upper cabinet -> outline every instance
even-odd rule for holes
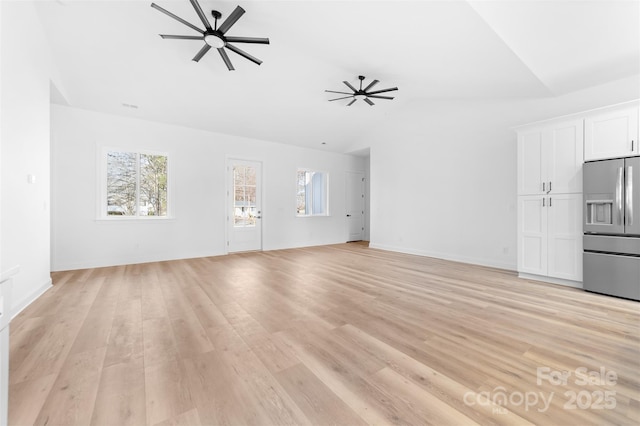
[[[519,131],[518,136],[518,181],[517,186],[519,195],[530,195],[560,193],[580,193],[582,189],[583,135],[583,119],[573,119],[546,123]]]
[[[639,109],[637,104],[632,106],[614,107],[589,113],[585,118],[584,151],[584,161],[621,157],[640,154],[640,144],[638,140],[638,129]]]

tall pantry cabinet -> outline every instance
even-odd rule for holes
[[[582,275],[582,176],[584,123],[582,119],[568,119],[523,127],[518,130],[518,176],[517,180],[518,196],[518,236],[518,272],[521,277],[539,279],[577,287],[581,287]]]

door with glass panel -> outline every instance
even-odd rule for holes
[[[253,251],[262,249],[262,236],[261,225],[262,221],[261,200],[261,162],[234,159],[228,159],[228,166],[228,212],[227,216],[228,226],[227,252]]]

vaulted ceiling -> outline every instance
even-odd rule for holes
[[[229,72],[218,54],[212,50],[197,63],[191,60],[204,44],[197,40],[162,40],[158,34],[197,34],[191,29],[150,7],[151,1],[58,0],[38,3],[39,11],[56,70],[53,101],[82,108],[295,145],[341,151],[417,101],[484,101],[552,98],[640,73],[639,1],[253,1],[199,0],[208,17],[213,9],[221,11],[223,21],[239,4],[247,11],[226,34],[230,36],[270,37],[271,45],[245,44],[238,46],[265,62],[259,66],[233,53],[228,53],[236,70]],[[345,101],[328,102],[335,97],[324,89],[345,91],[344,79],[357,86],[357,75],[380,80],[378,88],[399,87],[394,100],[375,100],[375,107],[359,101],[348,107]],[[189,0],[154,0],[157,4],[199,27],[203,27]]]

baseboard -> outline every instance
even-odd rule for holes
[[[311,241],[297,244],[287,245],[275,245],[271,246],[263,247],[263,251],[272,251],[293,249],[324,246],[346,243],[348,241],[344,240],[320,241]]]
[[[202,252],[184,253],[180,255],[161,255],[155,254],[151,255],[133,256],[125,258],[95,259],[79,262],[67,262],[57,263],[52,265],[52,272],[78,270],[98,268],[117,266],[159,262],[178,260],[197,258],[219,256],[226,254],[218,251],[219,252]]]
[[[517,265],[504,262],[496,262],[495,260],[470,257],[454,255],[449,253],[434,252],[430,251],[412,249],[382,244],[370,243],[369,248],[377,249],[421,256],[430,257],[451,261],[501,269],[511,271],[515,271]]]
[[[157,254],[134,256],[123,258],[95,259],[79,262],[58,262],[54,261],[52,265],[52,272],[77,270],[98,268],[116,266],[168,261],[199,258],[207,257],[222,256],[229,253],[218,251],[208,251],[206,252],[199,252],[183,253],[178,255],[172,254]],[[345,243],[345,240],[335,241],[322,241],[318,240],[301,244],[297,244],[277,246],[268,246],[263,247],[262,251],[282,250],[289,249],[319,246]]]
[[[85,262],[60,264],[53,267],[52,271],[62,271],[106,267],[124,265],[187,259],[225,255],[227,253],[215,252],[209,253],[190,253],[177,256],[161,256],[155,255],[135,257],[124,259],[104,259]],[[497,262],[494,260],[468,257],[453,255],[448,253],[432,252],[428,251],[411,249],[381,244],[369,243],[370,248],[434,258],[512,271],[516,270],[515,264],[504,262]],[[302,244],[294,244],[278,246],[271,246],[263,247],[263,251],[281,250],[337,244],[346,242],[342,240],[340,241],[313,241]]]
[[[50,277],[43,285],[20,302],[19,304],[12,307],[12,319],[13,319],[22,312],[22,311],[43,294],[52,287],[52,280]]]
[[[555,284],[576,288],[583,289],[583,283],[581,282],[563,279],[550,277],[524,273],[518,273],[518,277],[520,278]]]

